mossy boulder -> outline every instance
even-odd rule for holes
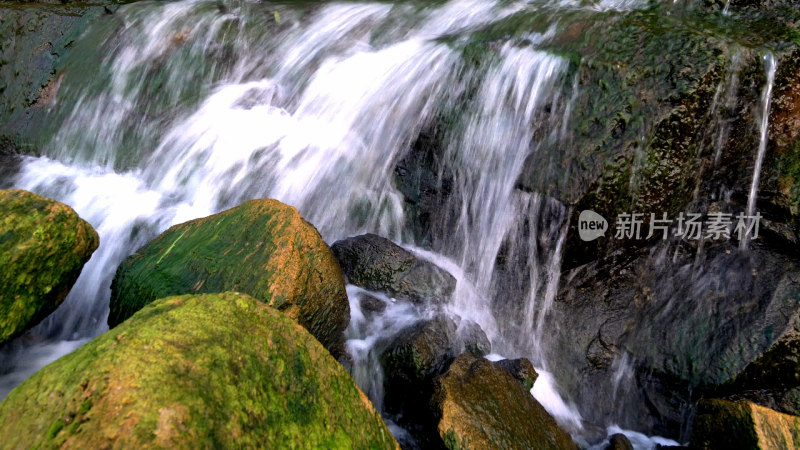
[[[302,327],[282,313],[243,293],[174,296],[152,302],[119,326],[45,368],[13,390],[0,406],[0,434],[3,448],[130,448],[155,447],[199,448],[396,448],[396,444],[379,415],[340,364]]]
[[[0,345],[34,325],[53,311],[65,298],[81,272],[83,266],[98,246],[99,238],[95,230],[68,206],[23,190],[0,190],[0,301]]]
[[[421,303],[427,302],[438,303],[446,301],[452,294],[456,286],[456,280],[452,275],[434,264],[418,257],[387,239],[373,234],[366,234],[338,241],[332,245],[332,249],[350,283],[370,290],[383,292],[398,299]]]
[[[342,352],[345,329],[349,321],[349,308],[342,273],[333,255],[315,228],[303,219],[295,208],[270,199],[248,201],[237,207],[214,215],[173,226],[120,264],[113,281],[108,324],[114,327],[157,298],[190,293],[214,293],[234,290],[248,294],[286,313],[302,325],[336,356]]]
[[[457,358],[450,366],[447,372],[437,378],[432,406],[438,419],[438,431],[446,447],[450,449],[505,448],[551,449],[577,449],[571,438],[520,383],[504,370],[485,359],[466,354]]]
[[[760,449],[782,450],[797,449],[800,445],[800,417],[783,414],[761,406],[745,401],[734,402],[716,399],[701,401],[694,419],[690,447],[697,450],[714,449]]]

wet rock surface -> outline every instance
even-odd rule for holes
[[[502,369],[518,381],[526,390],[530,391],[532,388],[538,376],[530,360],[523,358],[516,359],[505,359],[493,362],[494,365]]]
[[[629,439],[623,434],[618,433],[612,435],[609,440],[609,444],[605,448],[605,450],[633,450],[634,448]]]
[[[650,426],[666,434],[681,434],[681,425],[690,415],[691,405],[700,393],[712,391],[747,373],[760,373],[755,367],[748,368],[754,361],[774,355],[791,355],[781,343],[793,341],[799,315],[800,281],[797,261],[754,245],[749,252],[740,252],[736,246],[724,245],[707,249],[707,260],[698,263],[693,249],[687,252],[671,247],[605,266],[598,264],[576,270],[568,275],[571,287],[563,289],[554,308],[554,320],[563,327],[561,337],[552,342],[551,350],[565,356],[557,371],[561,383],[593,386],[599,380],[622,376],[626,386],[618,388],[630,394],[638,392],[646,409],[628,415],[626,425]],[[579,397],[610,398],[616,395],[611,391],[598,397],[596,388],[587,388]]]
[[[13,186],[13,181],[19,171],[21,163],[21,159],[17,151],[17,148],[12,139],[8,138],[0,138],[0,189],[6,189]]]
[[[28,143],[35,145],[41,137],[39,133],[46,124],[44,113],[54,102],[60,81],[62,60],[71,50],[74,42],[93,21],[111,11],[103,6],[103,2],[92,4],[83,3],[69,4],[55,2],[3,2],[0,6],[0,135],[26,141],[24,152],[29,153]]]
[[[370,290],[383,292],[392,297],[417,303],[441,303],[447,300],[455,289],[456,281],[454,277],[434,264],[418,257],[389,240],[373,234],[368,234],[342,240],[333,244],[331,248],[338,261],[349,283]]]

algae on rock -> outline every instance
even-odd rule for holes
[[[68,206],[23,190],[0,190],[0,285],[3,289],[0,293],[0,344],[4,343],[37,323],[57,308],[63,301],[81,272],[83,266],[98,246],[99,238],[95,230]]]
[[[248,294],[286,313],[305,327],[337,358],[343,349],[344,331],[349,321],[349,306],[341,270],[333,255],[315,228],[303,219],[295,208],[270,199],[248,201],[239,206],[214,215],[173,226],[123,262],[118,269],[113,281],[108,323],[112,328],[152,301],[161,297],[191,293],[214,293],[234,290]]]
[[[292,443],[297,448],[397,448],[397,444],[372,405],[346,372],[311,335],[284,314],[245,294],[232,293],[188,295],[160,299],[145,307],[122,324],[43,369],[12,391],[0,407],[0,448],[36,447],[45,448],[177,447],[182,448],[274,448]]]

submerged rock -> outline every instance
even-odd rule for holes
[[[723,449],[795,449],[800,447],[800,417],[783,414],[749,402],[734,402],[716,399],[700,401],[693,424],[690,448],[700,450]]]
[[[94,229],[77,215],[69,206],[22,190],[1,190],[0,195],[0,287],[0,345],[36,324],[53,311],[64,300],[85,264],[99,245],[99,238]]]
[[[373,234],[367,234],[342,240],[333,244],[332,249],[350,283],[369,290],[383,292],[393,297],[418,303],[427,302],[441,303],[447,300],[455,289],[456,281],[452,275],[430,262],[423,260],[389,240]]]
[[[398,447],[377,412],[347,373],[311,335],[285,315],[243,293],[174,296],[152,302],[120,325],[45,368],[13,390],[0,406],[0,433],[4,438],[3,446],[63,448],[148,447],[279,447],[291,442],[299,448],[394,448]]]
[[[570,449],[578,449],[571,438],[520,383],[504,370],[485,359],[463,354],[451,364],[447,372],[436,379],[434,396],[431,403],[438,421],[438,431],[446,447],[450,449],[487,448]]]
[[[157,298],[188,293],[210,293],[234,290],[248,294],[286,313],[306,328],[335,356],[342,354],[344,331],[349,321],[349,306],[341,271],[333,255],[315,228],[303,219],[296,209],[274,200],[253,200],[218,214],[174,226],[121,263],[113,280],[108,323],[113,328],[144,306]]]

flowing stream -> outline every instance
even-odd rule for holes
[[[464,56],[475,31],[525,9],[606,11],[639,7],[637,1],[543,2],[456,0],[430,6],[411,3],[311,3],[298,7],[234,1],[184,0],[172,3],[140,2],[126,5],[90,29],[75,45],[57,99],[57,113],[40,158],[27,157],[13,185],[68,203],[99,232],[101,243],[62,306],[42,323],[0,352],[0,398],[39,368],[105,331],[111,279],[121,260],[173,224],[212,214],[253,198],[276,198],[298,208],[330,244],[341,238],[371,232],[387,237],[451,272],[459,280],[449,311],[479,324],[492,342],[494,357],[529,357],[541,374],[531,393],[573,434],[580,437],[583,424],[579,407],[564,401],[539,349],[548,310],[556,296],[570,210],[555,199],[514,189],[527,155],[567,138],[573,99],[581,94],[564,58],[540,49],[542,43],[554,38],[558,14],[548,14],[543,31],[508,40],[478,69]],[[442,151],[452,166],[451,227],[431,230],[433,235],[423,246],[409,229],[403,195],[393,183],[395,167],[410,152],[417,137],[443,116],[459,108],[469,92],[469,107],[456,116]],[[391,335],[428,313],[369,292],[390,306],[376,318],[367,318],[359,305],[360,288],[348,286],[352,312],[348,346],[354,358],[353,376],[379,409],[383,395],[380,370],[371,349],[379,338]],[[500,253],[526,261],[510,275],[529,282],[520,301],[504,308],[495,304],[504,294],[509,269],[496,267]],[[669,442],[626,431],[641,449]],[[763,159],[764,127],[756,165]],[[609,432],[620,432],[609,417]]]

